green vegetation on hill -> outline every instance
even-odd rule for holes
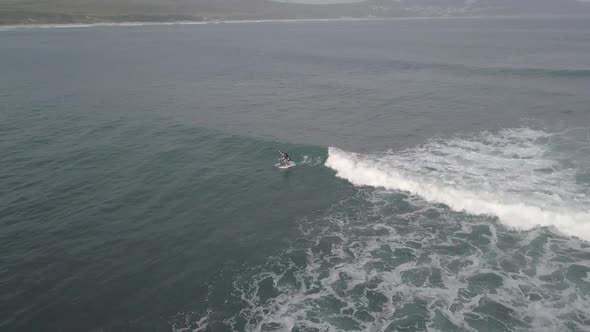
[[[359,3],[320,5],[309,5],[263,0],[0,0],[0,25],[13,24],[87,23],[149,21],[155,22],[170,21],[250,20],[265,19],[301,19],[355,17],[397,17],[420,16],[445,16],[566,14],[573,13],[578,15],[589,14],[590,3],[584,3],[573,0],[451,0],[367,0]]]
[[[353,16],[358,17],[367,16],[366,7],[358,5],[306,5],[276,2],[265,0],[101,0],[39,0],[35,1],[25,0],[0,0],[0,24],[27,24],[122,22],[143,21],[190,21],[223,20],[274,19],[321,18],[335,18],[345,16]]]

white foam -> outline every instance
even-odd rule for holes
[[[454,330],[475,331],[478,326],[473,320],[492,319],[512,330],[550,331],[587,330],[587,309],[590,304],[586,274],[572,278],[572,266],[590,266],[587,243],[578,239],[551,235],[548,230],[539,228],[526,232],[513,232],[487,218],[460,215],[439,204],[434,204],[418,196],[371,188],[358,188],[353,196],[336,203],[321,217],[301,220],[302,238],[281,254],[269,258],[265,265],[242,272],[234,282],[234,304],[239,304],[241,311],[222,321],[231,331],[282,331],[305,330],[334,331],[382,331],[416,323],[429,330]],[[396,153],[389,152],[381,155],[362,155],[331,148],[327,165],[360,185],[385,187],[435,195],[433,201],[460,199],[470,195],[475,202],[471,206],[479,209],[495,199],[496,209],[503,209],[511,203],[529,207],[534,219],[541,213],[553,213],[564,218],[572,218],[572,212],[583,214],[588,204],[587,189],[576,184],[575,171],[553,157],[551,147],[557,137],[539,131],[520,129],[491,134],[485,133],[473,137],[431,141],[423,146]],[[196,314],[192,326],[203,326],[211,320]],[[518,210],[514,218],[526,218]]]
[[[178,317],[175,322],[171,322],[171,327],[174,332],[201,332],[206,331],[210,319],[211,311],[209,309],[206,313],[199,318],[195,317],[199,317],[198,313],[193,312],[185,313],[180,313],[177,315]]]
[[[218,23],[218,21],[172,21],[168,22],[110,22],[88,23],[75,23],[53,24],[37,24],[15,25],[7,25],[0,27],[0,31],[6,30],[25,29],[56,29],[79,28],[106,27],[127,27],[150,26],[159,26],[182,25],[201,25]]]
[[[565,166],[550,156],[551,134],[526,128],[519,128],[492,133],[486,132],[474,136],[431,141],[422,146],[395,153],[389,152],[378,155],[366,155],[354,153],[331,147],[325,165],[336,171],[336,175],[358,186],[368,186],[405,191],[418,195],[429,201],[444,203],[456,211],[496,216],[505,224],[518,229],[529,230],[539,226],[553,226],[565,234],[590,240],[590,200],[587,195],[588,188],[582,188],[575,180],[576,170]]]
[[[340,324],[354,323],[356,327],[348,326],[347,330],[362,331],[384,331],[409,312],[403,312],[405,306],[420,303],[422,309],[414,312],[417,321],[421,321],[431,330],[447,330],[452,328],[434,319],[439,313],[459,330],[476,331],[470,320],[489,315],[491,319],[503,318],[503,313],[496,314],[487,304],[492,303],[505,307],[509,319],[505,323],[507,328],[539,331],[576,329],[584,331],[583,322],[590,300],[584,290],[568,279],[550,280],[545,278],[553,273],[567,271],[571,263],[557,259],[566,252],[579,257],[588,251],[581,240],[559,237],[548,237],[546,230],[536,229],[530,232],[514,233],[480,218],[461,219],[447,209],[440,209],[439,230],[432,233],[432,224],[417,222],[400,225],[400,215],[388,213],[390,207],[399,207],[397,195],[382,191],[361,189],[353,198],[334,205],[324,218],[305,222],[305,228],[314,230],[302,236],[310,241],[298,250],[306,249],[306,263],[298,267],[287,256],[272,257],[261,272],[236,283],[241,303],[248,304],[239,314],[242,321],[250,322],[244,326],[231,329],[238,331],[283,331],[315,329],[322,331],[342,331]],[[417,220],[431,209],[438,209],[428,202],[411,196],[412,211],[406,214],[405,220]],[[259,282],[270,277],[279,295],[269,300],[258,298]],[[472,281],[483,275],[493,275],[501,281],[487,289],[485,281]],[[460,243],[468,242],[475,238],[488,237],[489,243],[470,243],[473,249],[462,251]],[[289,269],[297,281],[297,285],[280,282]],[[415,271],[430,274],[423,283],[410,276]],[[413,252],[403,263],[398,261],[400,249]],[[504,269],[501,262],[518,263],[518,270]],[[577,258],[576,265],[590,265],[588,259]],[[380,298],[381,305],[371,306],[376,296]],[[345,306],[335,310],[333,303],[341,303]],[[372,233],[377,227],[387,232]],[[369,316],[369,320],[362,319],[359,313]],[[330,241],[332,246],[326,247],[324,240]],[[408,247],[408,241],[420,244]],[[536,295],[539,299],[530,298],[530,294]],[[514,240],[507,243],[506,236]],[[439,276],[431,279],[435,271]]]
[[[317,156],[303,155],[303,160],[298,164],[303,164],[311,166],[316,166],[322,164],[324,161],[322,157],[321,156]]]

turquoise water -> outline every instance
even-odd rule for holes
[[[10,331],[550,331],[584,331],[590,326],[590,99],[590,22],[584,19],[452,19],[363,22],[308,22],[174,26],[127,26],[0,30],[0,167],[0,329]],[[276,170],[279,149],[288,151],[298,166],[287,171]]]

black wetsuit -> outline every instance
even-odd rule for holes
[[[284,164],[287,164],[291,162],[291,160],[290,156],[286,153],[285,152],[281,152],[282,160],[283,163],[284,161]]]

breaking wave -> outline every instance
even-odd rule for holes
[[[579,171],[573,164],[559,158],[552,150],[556,135],[528,128],[505,129],[496,133],[486,132],[472,136],[447,139],[434,139],[421,146],[398,152],[387,152],[379,154],[358,154],[331,147],[325,165],[336,171],[336,175],[358,186],[368,186],[410,192],[429,201],[443,203],[455,210],[476,214],[496,216],[501,222],[518,229],[529,230],[539,226],[551,226],[566,234],[590,240],[590,200],[587,188],[576,179]]]
[[[202,311],[180,316],[172,325],[175,331],[314,331],[318,332],[355,331],[585,331],[590,322],[587,309],[590,304],[590,247],[585,240],[558,235],[550,229],[534,227],[543,223],[569,234],[587,238],[589,173],[580,175],[590,162],[581,152],[586,151],[590,136],[585,128],[574,137],[525,128],[519,128],[448,139],[436,139],[405,151],[363,155],[330,147],[326,165],[357,186],[352,193],[325,210],[298,220],[301,234],[283,250],[271,256],[262,265],[241,269],[233,275],[230,292],[223,302],[210,301]],[[322,159],[303,157],[312,166]],[[321,167],[308,167],[307,171],[326,170]],[[513,231],[514,226],[528,231]]]

